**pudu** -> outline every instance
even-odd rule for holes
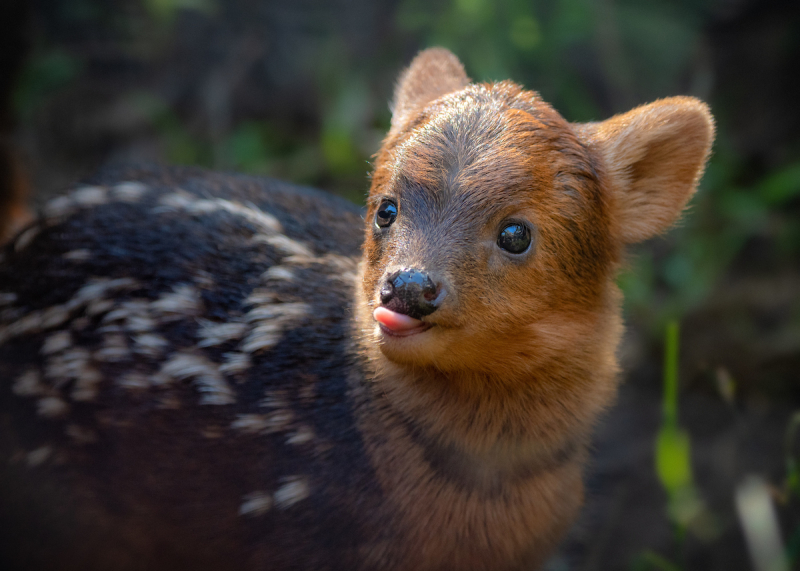
[[[268,180],[189,169],[144,168],[108,172],[45,207],[43,216],[6,245],[0,264],[0,526],[4,569],[121,569],[490,570],[534,570],[546,560],[577,515],[583,498],[582,473],[592,426],[614,397],[618,372],[615,351],[621,334],[620,295],[614,281],[624,246],[663,232],[677,219],[697,186],[713,139],[713,121],[706,105],[690,97],[667,98],[599,123],[569,124],[536,94],[513,83],[470,84],[459,61],[444,49],[422,51],[401,76],[394,97],[392,126],[377,157],[364,221],[356,208],[322,193]]]

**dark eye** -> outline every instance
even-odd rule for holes
[[[397,206],[392,202],[388,200],[381,201],[381,203],[376,213],[375,222],[376,226],[380,228],[385,228],[391,225],[395,220],[397,216]]]
[[[497,243],[499,247],[508,252],[514,254],[520,254],[526,251],[529,247],[531,243],[531,235],[528,227],[520,223],[510,223],[503,228],[499,234],[497,239]]]

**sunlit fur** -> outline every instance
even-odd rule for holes
[[[360,298],[357,311],[362,350],[372,364],[375,393],[381,395],[382,409],[369,415],[363,431],[382,434],[372,444],[376,469],[392,493],[395,508],[414,531],[414,545],[428,547],[425,554],[445,553],[481,568],[503,552],[496,561],[541,562],[575,516],[582,499],[581,472],[591,426],[614,398],[618,371],[615,353],[621,334],[620,295],[614,282],[624,243],[645,239],[667,228],[678,216],[695,188],[710,147],[714,127],[705,105],[689,97],[666,100],[597,125],[570,125],[535,93],[513,83],[469,84],[453,54],[436,48],[420,54],[399,83],[395,108],[402,110],[378,154],[369,197]],[[385,276],[403,266],[426,271],[446,291],[436,312],[422,319],[434,327],[413,337],[396,338],[383,332],[371,318]],[[463,478],[480,489],[502,489],[502,513],[493,513],[497,506],[450,489],[422,469],[409,475],[407,466],[424,466],[406,437],[386,438],[397,419],[412,419],[418,438],[433,444],[439,454],[458,456]],[[511,255],[496,246],[497,235],[508,221],[526,222],[532,230],[534,244],[526,254]],[[399,213],[394,225],[382,231],[372,224],[377,206],[386,197],[396,202]],[[428,534],[426,529],[456,525],[452,535]],[[424,81],[442,84],[415,90]],[[459,536],[461,548],[447,543]]]

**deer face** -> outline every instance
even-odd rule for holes
[[[562,319],[596,308],[617,250],[609,238],[609,220],[589,154],[564,120],[536,96],[508,82],[490,86],[473,86],[441,99],[407,128],[390,137],[377,165],[369,201],[364,290],[376,320],[375,333],[385,354],[394,361],[433,365],[445,369],[496,367],[504,362],[530,358],[533,325],[563,313]]]
[[[705,105],[685,97],[664,100],[597,124],[570,125],[537,95],[510,82],[470,85],[459,63],[448,51],[434,49],[422,53],[400,79],[395,101],[392,128],[378,156],[369,198],[362,289],[374,321],[372,334],[386,357],[399,364],[429,366],[444,370],[498,371],[528,369],[544,359],[579,357],[589,346],[598,347],[598,321],[619,312],[613,277],[623,244],[642,240],[669,227],[693,192],[714,131]]]

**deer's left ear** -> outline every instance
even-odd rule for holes
[[[611,183],[615,215],[622,240],[627,243],[639,242],[665,231],[674,223],[695,191],[709,155],[714,136],[713,118],[706,104],[692,97],[674,97],[660,100],[598,123],[576,125],[576,130],[585,143],[601,155]]]
[[[391,123],[392,130],[399,130],[416,110],[438,98],[458,90],[470,83],[461,63],[455,55],[443,48],[430,48],[420,52],[413,60],[409,66],[399,77],[395,92],[392,108],[393,115]]]

